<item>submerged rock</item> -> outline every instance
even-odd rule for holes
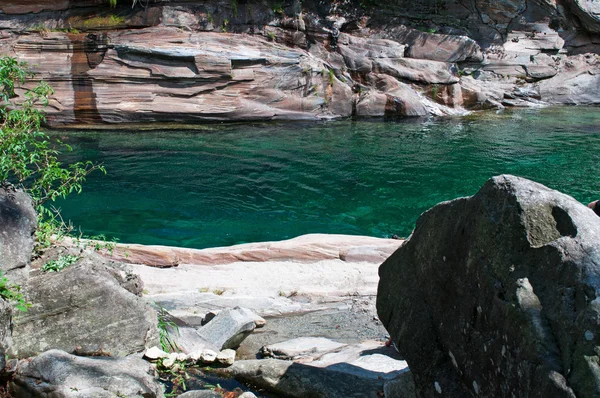
[[[592,211],[569,196],[528,180],[508,175],[491,178],[476,195],[439,204],[421,216],[411,237],[381,266],[377,305],[380,318],[409,364],[421,397],[464,396],[594,397],[600,393],[599,353],[600,313],[600,219]]]
[[[110,358],[96,358],[80,357],[57,350],[50,350],[32,359],[20,361],[13,378],[9,383],[9,390],[14,396],[25,397],[55,397],[59,398],[76,397],[93,397],[106,398],[129,397],[157,398],[164,397],[161,387],[153,376],[153,371],[150,365],[139,357],[130,357],[118,359]]]

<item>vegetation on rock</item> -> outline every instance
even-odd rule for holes
[[[45,119],[43,109],[48,103],[49,97],[53,92],[52,88],[43,81],[31,88],[25,86],[25,79],[33,76],[27,69],[26,63],[18,61],[14,58],[5,56],[0,58],[0,185],[17,189],[22,189],[32,197],[38,216],[39,227],[37,231],[38,246],[46,247],[50,245],[50,236],[60,231],[64,224],[56,210],[48,205],[48,203],[74,192],[80,193],[87,175],[96,169],[106,172],[102,166],[91,162],[79,162],[71,164],[63,164],[59,159],[61,152],[72,151],[71,147],[57,139],[52,138],[41,129]]]
[[[16,302],[15,308],[21,311],[27,312],[27,308],[31,306],[31,304],[26,302],[24,296],[20,290],[20,285],[10,284],[7,277],[3,276],[0,270],[0,297],[8,301]]]

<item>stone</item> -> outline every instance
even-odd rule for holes
[[[202,351],[200,355],[200,360],[204,363],[208,363],[206,364],[212,363],[217,359],[218,353],[212,350],[206,349]]]
[[[458,70],[454,71],[455,66],[450,63],[416,59],[406,58],[397,58],[399,59],[389,60],[385,59],[381,60],[378,59],[374,61],[374,72],[386,74],[400,80],[408,80],[413,82],[431,84],[453,84],[459,82],[459,78],[457,75]]]
[[[44,396],[61,397],[130,397],[157,398],[164,397],[161,386],[154,378],[152,369],[150,364],[138,357],[132,356],[118,359],[112,358],[80,357],[57,350],[49,350],[34,358],[20,361],[9,385],[9,391],[15,396],[40,397]]]
[[[373,36],[390,39],[407,45],[406,56],[411,58],[424,59],[443,62],[461,62],[465,61],[478,62],[483,61],[483,55],[480,46],[472,39],[467,36],[432,33],[424,32],[401,25],[391,25],[384,28],[377,32],[373,32]]]
[[[570,5],[571,11],[579,17],[581,22],[583,26],[588,32],[595,33],[600,33],[600,5],[597,1],[593,0],[569,0],[567,3]]]
[[[166,358],[162,361],[162,365],[166,368],[172,368],[175,364],[178,359],[178,353],[169,353]]]
[[[117,244],[110,259],[131,264],[142,264],[159,268],[171,268],[179,264],[214,265],[241,262],[294,261],[308,263],[331,259],[340,259],[340,253],[345,252],[350,248],[355,249],[365,246],[378,251],[383,256],[391,254],[402,242],[398,240],[359,236],[328,234],[309,234],[282,241],[241,244],[227,247],[202,249],[203,250],[185,248],[161,246],[151,246],[132,244]],[[391,89],[397,86],[385,86],[385,90]]]
[[[316,359],[328,352],[338,350],[347,345],[343,343],[339,343],[329,339],[320,337],[300,337],[290,340],[265,346],[261,348],[260,353],[265,357],[272,357],[277,359],[292,360],[296,360],[302,358],[307,358]]]
[[[321,368],[288,361],[273,359],[264,359],[262,360],[244,360],[236,361],[233,365],[221,371],[226,375],[274,393],[292,397],[360,397],[375,398],[381,396],[383,392],[385,381],[376,376],[367,378],[327,368]],[[407,378],[405,383],[412,383],[411,379]],[[405,398],[413,398],[408,394]]]
[[[14,314],[13,343],[9,355],[16,357],[24,357],[36,355],[48,349],[60,349],[70,353],[121,356],[143,351],[146,347],[158,344],[157,314],[144,300],[127,289],[137,290],[141,283],[138,277],[112,264],[94,252],[85,251],[82,258],[75,264],[59,272],[50,273],[34,272],[23,287],[27,301],[33,305],[27,311]]]
[[[156,346],[153,346],[145,351],[144,355],[144,359],[145,358],[152,360],[155,360],[163,358],[168,357],[169,354],[165,352]]]
[[[6,366],[6,352],[12,343],[12,327],[13,329],[12,320],[12,308],[8,301],[0,298],[0,369],[4,369]]]
[[[539,91],[542,100],[554,104],[585,105],[600,104],[600,74],[600,59],[595,55],[588,54],[571,57],[565,60],[560,60],[559,66],[561,72],[549,79],[544,80],[539,83]]]
[[[232,365],[235,361],[236,353],[234,350],[230,349],[223,349],[216,357],[216,362],[217,362],[224,365]]]
[[[37,226],[37,217],[30,197],[22,191],[9,188],[0,187],[0,271],[5,274],[13,269],[26,267],[30,262],[34,245],[34,233]]]
[[[255,328],[254,318],[238,308],[226,309],[220,312],[208,323],[197,330],[199,336],[205,340],[211,343],[219,349],[232,348],[239,346],[246,336],[252,332]]]
[[[189,398],[221,398],[224,397],[220,394],[216,392],[208,390],[192,390],[184,393],[178,396],[178,397]]]
[[[176,343],[176,344],[184,353],[201,352],[206,349],[217,350],[220,348],[200,334],[197,328],[188,326],[180,325],[176,331],[169,331],[170,336]]]
[[[396,351],[393,347],[385,346],[382,342],[374,341],[364,341],[359,343],[348,345],[336,351],[325,353],[316,360],[311,362],[304,362],[306,365],[318,367],[354,375],[365,379],[392,380],[409,371],[408,365]]]
[[[256,398],[256,395],[254,393],[250,392],[244,392],[237,398]]]
[[[599,360],[599,345],[595,338],[600,332],[600,301],[595,297],[600,288],[598,265],[600,261],[600,219],[589,209],[571,197],[526,179],[504,174],[488,180],[475,196],[441,203],[421,215],[412,234],[402,247],[381,265],[377,302],[378,316],[411,368],[419,397],[447,396],[479,396],[584,397],[596,396],[600,378],[596,364]]]

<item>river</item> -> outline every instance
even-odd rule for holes
[[[507,173],[529,178],[571,195],[584,203],[600,197],[600,108],[563,107],[476,113],[465,117],[406,120],[347,120],[317,123],[219,124],[197,126],[193,129],[157,129],[150,131],[117,130],[52,132],[74,147],[74,151],[66,157],[66,161],[89,159],[104,164],[109,174],[93,173],[85,184],[83,193],[57,203],[65,220],[70,220],[87,235],[104,235],[127,243],[156,244],[201,248],[289,238],[308,233],[357,234],[384,237],[409,235],[419,214],[441,201],[474,194],[490,176]]]

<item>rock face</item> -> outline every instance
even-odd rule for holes
[[[0,269],[3,273],[18,268],[22,268],[29,264],[34,245],[34,234],[37,223],[37,217],[30,197],[22,191],[15,191],[9,188],[7,189],[0,187]]]
[[[597,295],[600,287],[600,219],[589,209],[572,198],[525,179],[505,175],[491,178],[476,195],[439,204],[421,216],[411,237],[381,266],[377,305],[380,318],[409,364],[421,397],[466,396],[594,397],[600,394],[599,350],[600,322],[600,300]]]
[[[75,264],[57,273],[46,273],[32,274],[24,288],[26,298],[32,305],[28,312],[15,314],[11,355],[18,357],[32,356],[49,349],[60,349],[70,353],[121,356],[141,351],[147,346],[158,344],[157,319],[156,313],[141,297],[135,296],[140,285],[138,277],[112,266],[100,256],[93,253],[88,253]]]
[[[59,398],[76,397],[93,397],[106,398],[129,397],[157,398],[164,397],[161,387],[154,378],[150,364],[140,358],[132,357],[118,359],[108,358],[92,358],[80,357],[57,350],[50,350],[30,360],[19,361],[15,375],[9,384],[9,389],[13,396],[26,397],[55,397]]]
[[[571,57],[587,53],[600,54],[600,26],[597,1],[568,0],[559,5],[549,0],[510,0],[494,2],[479,0],[368,1],[324,2],[275,2],[223,4],[217,1],[148,1],[145,8],[138,4],[132,8],[122,0],[113,10],[106,1],[61,2],[12,0],[0,6],[0,52],[29,62],[39,77],[52,85],[57,91],[48,109],[48,122],[54,126],[168,122],[183,123],[271,120],[315,120],[354,116],[415,116],[464,114],[466,109],[512,106],[535,106],[542,102],[598,104],[598,98],[587,94],[598,90],[599,64],[571,62]],[[515,100],[512,96],[516,89],[537,95]],[[574,72],[588,77],[577,80],[564,79]],[[550,80],[554,81],[540,92],[536,84]],[[558,95],[573,90],[570,96]]]

